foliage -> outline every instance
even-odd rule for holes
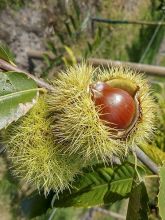
[[[53,56],[45,55],[44,56],[46,67],[42,76],[47,76],[50,71],[55,70],[59,66],[73,64],[73,59],[81,57],[85,59],[94,56],[104,58],[109,58],[116,60],[129,60],[135,62],[139,62],[139,61],[145,52],[144,59],[140,62],[148,63],[152,62],[159,47],[164,33],[164,28],[161,27],[152,44],[152,46],[149,51],[145,53],[148,43],[155,31],[155,26],[124,25],[108,25],[93,23],[91,18],[93,14],[89,11],[81,12],[81,3],[74,0],[72,0],[69,5],[72,5],[66,11],[64,20],[58,22],[60,25],[55,22],[53,24],[55,35],[48,41],[47,46],[48,50],[52,52]],[[162,16],[162,10],[159,10],[159,2],[151,1],[145,1],[147,3],[139,4],[138,9],[138,13],[135,11],[129,12],[135,20],[145,20],[149,21],[152,20],[159,21]],[[116,17],[119,19],[127,18],[127,10],[121,10],[122,6],[118,6],[118,10],[112,9],[117,6],[111,1],[105,1],[100,4],[100,14],[106,18],[111,18]],[[65,47],[69,48],[70,53]],[[132,33],[129,36],[128,33]]]
[[[159,172],[160,178],[160,185],[158,197],[158,204],[160,216],[162,217],[162,220],[164,220],[165,218],[165,211],[164,207],[165,201],[165,167],[161,167],[160,170],[160,174]]]
[[[144,143],[140,145],[141,149],[157,164],[161,166],[165,163],[165,152],[164,152],[157,147],[153,144]],[[158,137],[159,139],[159,136]]]
[[[19,189],[17,184],[17,180],[10,175],[10,172],[7,166],[6,162],[7,162],[5,157],[4,155],[0,157],[0,197],[0,217],[6,219],[10,218],[12,214],[13,219],[14,218],[17,217],[16,214],[18,212],[19,200]]]
[[[0,129],[1,129],[8,126],[11,122],[18,120],[22,115],[25,115],[34,104],[37,96],[37,90],[38,90],[34,81],[30,79],[22,73],[12,72],[4,73],[0,72],[0,105],[2,106],[3,104],[3,108],[1,106],[0,110]]]
[[[61,195],[60,199],[55,198],[53,205],[56,207],[68,207],[72,206],[77,207],[89,207],[97,205],[107,204],[111,204],[115,202],[124,198],[127,198],[130,194],[132,186],[134,176],[136,176],[136,172],[134,168],[134,164],[126,163],[121,164],[123,165],[117,165],[112,168],[110,167],[104,168],[96,167],[93,171],[84,173],[75,183],[72,188],[74,189],[70,192],[65,192]],[[138,172],[144,175],[144,170],[138,166]]]
[[[153,63],[155,60],[155,54],[157,54],[159,47],[164,35],[164,30],[165,30],[163,26],[160,26],[160,27],[156,33],[156,28],[157,30],[158,26],[142,26],[140,29],[139,36],[138,38],[134,40],[133,44],[129,47],[127,47],[127,50],[129,55],[130,61],[134,62],[147,63]],[[147,20],[151,20],[158,21],[162,20],[164,15],[163,14],[161,11],[155,10],[157,3],[156,3],[153,1],[150,7],[151,9],[151,13],[144,16],[144,19]],[[152,39],[155,34],[154,40],[152,42]],[[148,44],[152,43],[151,44],[151,45]],[[147,48],[148,46],[148,50]]]
[[[0,70],[0,106],[4,105],[4,106],[0,108],[0,129],[1,129],[8,126],[8,125],[14,121],[18,120],[21,116],[25,115],[30,109],[35,104],[38,92],[37,93],[38,89],[36,84],[33,80],[28,78],[27,76],[22,73],[12,72],[12,71],[4,73]],[[14,60],[10,50],[0,44],[0,58],[8,62],[12,65],[16,65],[13,62]]]
[[[25,0],[1,0],[0,3],[0,9],[3,9],[7,7],[10,7],[14,9],[18,9],[24,5],[25,4]]]
[[[165,132],[165,98],[164,100],[165,94],[165,84],[161,83],[159,85],[159,93],[156,94],[157,104],[157,110],[158,114],[157,119],[157,126],[158,128],[156,132],[155,144],[163,151],[165,151],[165,134],[164,136]]]
[[[131,185],[133,185],[130,198],[129,197],[129,201],[127,213],[127,220],[133,220],[131,219],[138,220],[147,220],[148,218],[148,214],[147,214],[149,209],[148,206],[148,197],[146,189],[144,182],[139,183],[139,184],[135,184],[135,183],[135,182]],[[136,185],[135,186],[134,188],[134,184]],[[136,181],[136,179],[133,180]]]
[[[53,40],[48,41],[47,46],[49,51],[51,51],[53,55],[53,57],[46,54],[44,57],[47,66],[44,72],[43,76],[47,75],[49,71],[58,66],[63,64],[68,65],[73,64],[77,61],[75,56],[79,56],[85,59],[93,54],[97,49],[100,46],[102,38],[102,33],[101,28],[98,28],[95,32],[94,36],[92,38],[88,36],[87,30],[89,29],[88,24],[90,21],[90,13],[88,12],[84,15],[83,16],[80,12],[81,10],[79,4],[74,0],[72,2],[72,10],[67,12],[66,17],[66,18],[63,23],[60,27],[60,29],[58,29],[55,24],[54,26],[55,34]],[[85,40],[83,39],[87,39],[83,44],[81,43]]]
[[[7,46],[3,45],[0,44],[0,59],[2,59],[9,62],[10,63],[14,65],[14,56],[12,52],[11,52]]]
[[[134,164],[128,163],[126,162],[121,165],[117,165],[112,168],[110,167],[105,167],[101,164],[89,169],[84,170],[83,174],[77,177],[74,184],[72,186],[72,190],[70,191],[67,190],[57,196],[57,195],[51,192],[47,199],[44,197],[34,193],[23,201],[24,211],[30,216],[36,216],[36,211],[35,209],[37,198],[41,200],[40,204],[47,204],[47,208],[52,206],[57,207],[88,207],[96,205],[109,204],[113,204],[113,203],[129,196],[131,191],[134,178],[137,174],[134,168]],[[140,167],[137,167],[137,171],[142,177],[145,173],[144,169]],[[25,207],[31,207],[27,212]],[[40,209],[40,213],[37,212],[37,214],[42,214],[42,209]],[[50,198],[52,197],[52,204]]]

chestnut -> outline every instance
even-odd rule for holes
[[[104,82],[98,82],[95,84],[90,86],[90,87],[92,94],[92,99],[94,102],[96,106],[100,107],[99,114],[100,119],[106,122],[108,122],[108,125],[117,129],[124,129],[128,128],[131,124],[135,115],[136,109],[135,102],[132,96],[126,91],[120,88],[114,88]]]

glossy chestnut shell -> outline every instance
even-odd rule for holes
[[[97,107],[99,107],[99,115],[100,119],[106,122],[111,128],[120,129],[127,129],[131,124],[134,118],[136,110],[136,105],[133,97],[126,91],[120,88],[114,88],[104,82],[97,82],[97,83],[90,86],[91,91],[92,95],[92,99]]]

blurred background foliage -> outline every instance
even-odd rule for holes
[[[105,58],[109,58],[113,60],[119,60],[146,63],[156,63],[156,55],[157,53],[164,35],[165,30],[163,26],[160,27],[158,32],[156,35],[151,47],[147,50],[147,46],[153,37],[155,30],[155,26],[139,25],[114,25],[101,23],[92,23],[91,16],[92,18],[93,13],[95,17],[111,18],[119,20],[136,20],[159,21],[163,19],[163,10],[161,10],[159,1],[155,1],[149,0],[136,2],[131,0],[129,4],[122,1],[102,1],[102,3],[98,5],[94,5],[94,14],[90,7],[88,10],[81,10],[82,5],[77,1],[73,0],[71,5],[66,8],[65,16],[62,21],[57,20],[51,21],[54,29],[54,35],[47,45],[49,51],[51,51],[55,58],[51,59],[45,54],[45,60],[47,64],[47,67],[43,73],[48,73],[52,68],[62,64],[68,64],[75,61],[73,56],[86,58],[90,57]]]
[[[143,25],[118,25],[102,24],[98,23],[92,24],[91,19],[92,16],[96,17],[111,18],[119,20],[136,20],[159,21],[164,19],[164,11],[165,3],[161,0],[138,0],[140,1],[132,0],[127,1],[119,0],[104,0],[100,1],[86,0],[81,1],[71,0],[66,1],[62,0],[48,1],[40,1],[40,3],[44,14],[46,15],[48,26],[53,30],[45,42],[45,46],[49,54],[44,54],[43,59],[44,64],[42,70],[39,74],[45,78],[51,78],[58,70],[63,68],[67,65],[74,63],[77,57],[86,58],[93,57],[136,62],[165,65],[165,58],[162,56],[158,58],[160,46],[164,38],[165,27],[161,26],[152,43],[151,47],[146,52],[147,46],[154,34],[156,27]],[[21,212],[19,202],[27,195],[33,190],[28,185],[14,178],[9,169],[10,163],[4,153],[0,158],[0,220],[21,219],[26,219]],[[74,220],[79,219],[106,220],[117,219],[91,209],[83,209],[68,208],[64,209],[59,209],[49,210],[45,215],[35,218],[37,220]],[[157,120],[158,128],[154,142],[156,146],[165,151],[165,86],[161,82],[158,89],[159,93],[155,95],[158,106],[159,116]],[[18,13],[25,8],[32,7],[33,1],[17,0],[0,0],[0,13],[5,10],[16,10]],[[159,219],[156,206],[157,180],[147,180],[150,202],[150,219],[153,220]],[[128,201],[124,200],[116,203],[110,207],[108,206],[103,208],[119,213],[125,217]]]
[[[6,8],[9,8],[10,7],[14,9],[18,9],[24,6],[25,4],[25,0],[1,0],[0,3],[0,10],[2,10]]]

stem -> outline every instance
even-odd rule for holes
[[[165,22],[161,21],[149,21],[133,20],[118,20],[108,19],[96,17],[93,17],[91,18],[92,22],[98,22],[102,23],[115,24],[113,25],[120,24],[130,24],[145,25],[151,25],[155,26],[159,25],[164,26],[165,24]]]
[[[27,76],[35,81],[39,87],[41,87],[46,88],[46,89],[51,91],[54,90],[54,87],[47,83],[43,80],[38,78],[31,74],[19,68],[18,67],[11,64],[6,61],[5,61],[1,59],[0,60],[0,69],[4,70],[5,71],[13,71],[21,73],[23,73]]]
[[[142,151],[139,147],[135,147],[133,150],[136,154],[137,158],[150,169],[153,173],[158,175],[159,171],[159,169],[157,165]]]
[[[48,220],[52,220],[54,217],[57,210],[58,209],[54,208]]]
[[[88,63],[96,67],[99,66],[101,66],[105,68],[114,67],[124,66],[129,67],[133,69],[138,70],[140,72],[145,73],[149,75],[161,76],[164,77],[165,75],[165,67],[153,65],[138,63],[122,61],[106,59],[96,58],[89,58],[88,60],[87,58],[87,63]],[[78,62],[82,62],[82,60],[81,58],[77,58]]]
[[[92,65],[98,67],[96,66],[101,66],[107,68],[108,66],[108,68],[112,66],[117,67],[122,65],[123,66],[127,66],[137,70],[140,72],[147,73],[145,74],[151,75],[160,76],[164,77],[165,75],[165,67],[161,66],[157,66],[153,65],[139,63],[129,62],[115,60],[96,58],[89,58],[88,60],[87,58],[87,63],[91,64]],[[29,50],[28,52],[28,56],[33,59],[43,59],[44,54],[47,54],[49,58],[49,59],[53,59],[53,55],[47,51],[43,51]],[[83,62],[83,59],[79,58],[77,58],[77,62],[79,63]]]
[[[152,178],[150,179],[155,178],[159,178],[159,176],[157,175],[149,175],[145,176],[146,179],[149,178],[147,179]]]

